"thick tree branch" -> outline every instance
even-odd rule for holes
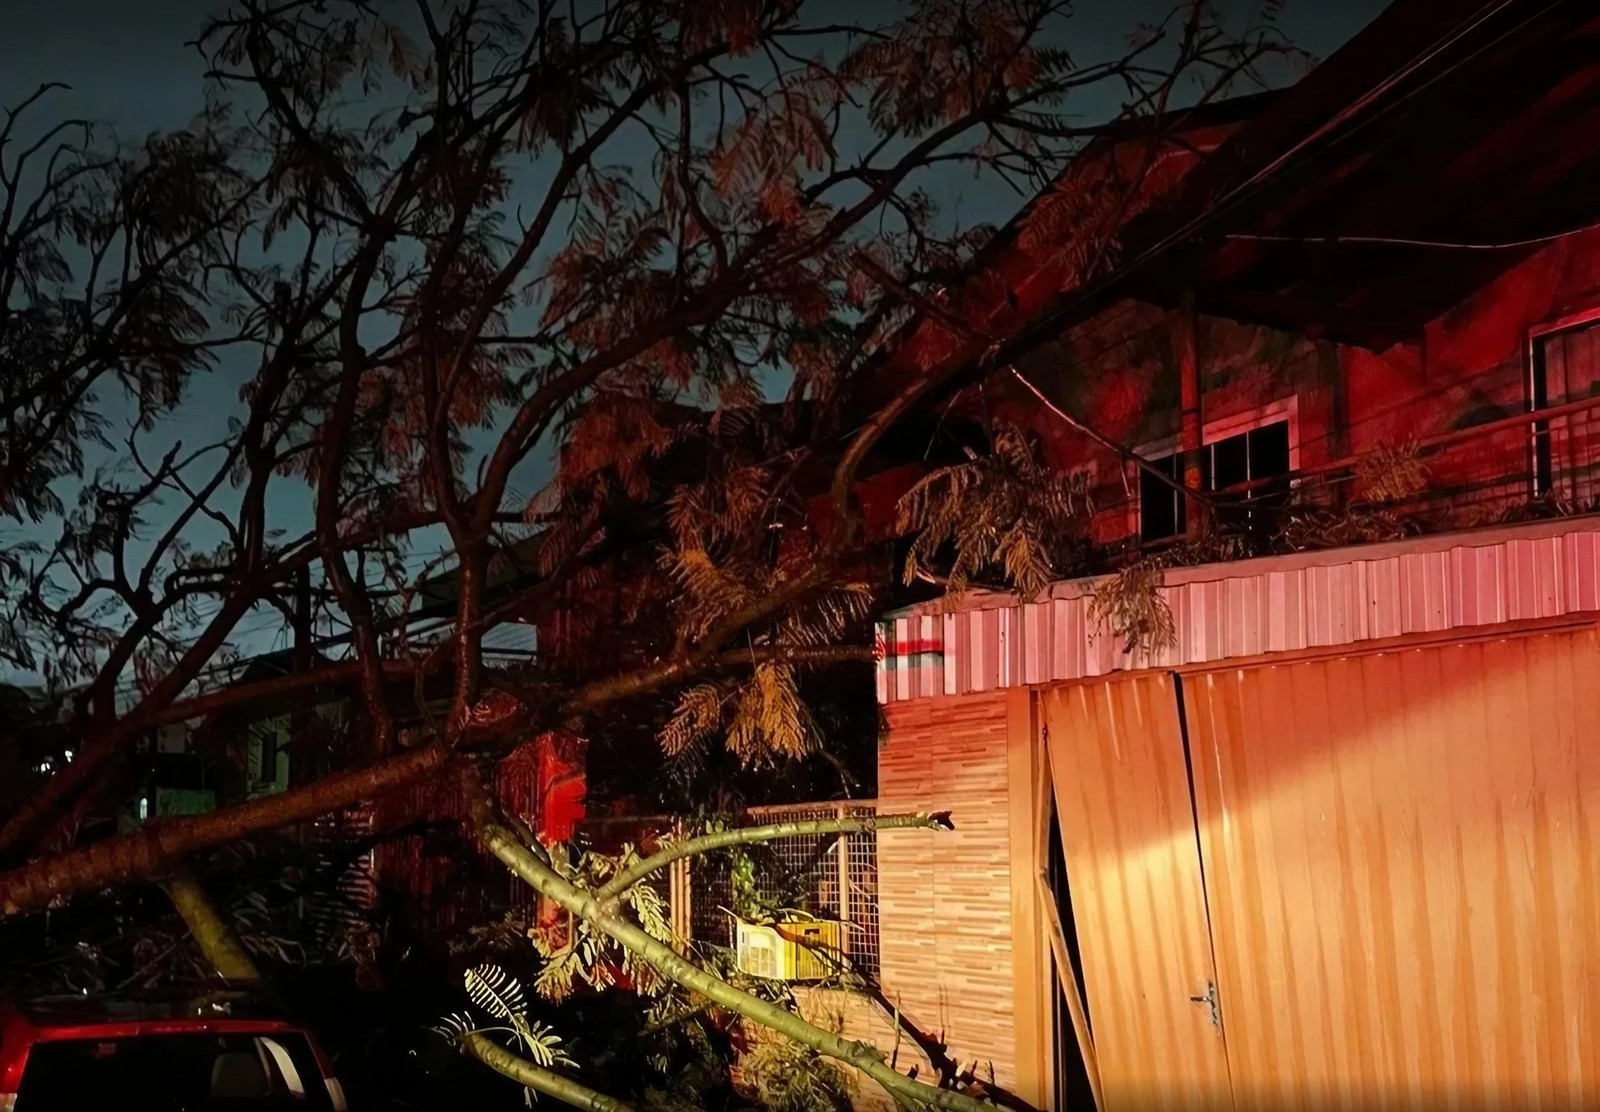
[[[749,994],[704,971],[620,915],[606,910],[595,893],[575,888],[537,858],[495,817],[492,805],[481,787],[469,794],[475,828],[486,847],[516,875],[574,915],[580,917],[656,969],[662,976],[756,1023],[821,1054],[859,1069],[896,1097],[917,1105],[960,1112],[980,1112],[993,1106],[958,1093],[929,1086],[902,1075],[887,1065],[882,1054],[868,1044],[851,1041],[812,1025],[794,1013]]]
[[[165,822],[157,820],[136,833],[120,836],[60,855],[45,857],[0,875],[0,917],[47,908],[54,900],[114,885],[157,877],[190,854],[259,832],[309,820],[377,796],[440,770],[450,755],[439,745],[429,744],[363,768],[336,773],[303,787],[204,815]]]
[[[858,833],[897,829],[953,830],[948,812],[929,813],[851,816],[812,820],[794,820],[716,832],[675,842],[619,873],[595,892],[596,897],[607,910],[614,910],[617,900],[640,881],[679,860],[736,845],[758,844],[786,838],[827,834]]]
[[[189,869],[179,866],[163,885],[169,897],[205,957],[222,980],[232,986],[257,989],[264,985],[260,971],[231,928],[219,913],[198,879]]]
[[[544,1096],[548,1096],[572,1107],[597,1112],[633,1112],[632,1106],[593,1090],[571,1079],[539,1066],[501,1047],[482,1033],[468,1032],[460,1042],[465,1052],[501,1074]]]

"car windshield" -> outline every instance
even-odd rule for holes
[[[264,1112],[332,1112],[332,1105],[314,1055],[305,1037],[290,1033],[213,1035],[196,1033],[102,1039],[92,1038],[41,1042],[31,1047],[17,1096],[16,1112],[60,1112],[119,1107],[171,1112],[206,1112],[226,1110]]]

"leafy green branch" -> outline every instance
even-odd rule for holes
[[[879,815],[863,815],[789,821],[712,832],[692,838],[669,842],[654,854],[627,867],[598,890],[597,896],[604,903],[614,903],[622,894],[648,877],[680,860],[731,847],[775,841],[786,838],[897,829],[927,829],[948,831],[954,829],[949,812]]]
[[[477,1059],[506,1076],[523,1084],[530,1092],[546,1094],[575,1107],[602,1110],[626,1110],[629,1106],[586,1087],[556,1070],[576,1066],[563,1049],[561,1040],[549,1027],[528,1018],[526,995],[520,981],[497,965],[480,965],[464,973],[465,986],[472,1003],[498,1023],[492,1026],[482,1026],[470,1011],[447,1015],[434,1030]],[[527,1057],[518,1056],[489,1038],[491,1034],[508,1035]]]
[[[602,899],[596,890],[573,883],[560,870],[531,852],[498,817],[483,784],[469,777],[466,784],[474,826],[484,845],[516,875],[569,913],[573,922],[607,937],[661,978],[674,983],[751,1022],[824,1057],[853,1067],[879,1083],[900,1102],[912,1107],[977,1112],[993,1106],[958,1092],[923,1084],[894,1070],[876,1048],[817,1027],[792,1011],[743,990],[696,964],[623,914],[612,901]]]

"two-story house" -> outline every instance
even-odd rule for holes
[[[878,847],[882,986],[890,1000],[1033,1107],[1106,1109],[1431,1108],[1440,1100],[1570,1109],[1600,1102],[1600,854],[1600,681],[1600,228],[1600,14],[1581,2],[1400,0],[1350,44],[1227,136],[1125,232],[1113,280],[1036,295],[1004,339],[1015,354],[939,398],[955,414],[976,405],[1035,434],[1054,468],[1082,473],[1095,501],[1089,539],[1108,564],[1143,568],[1144,606],[1171,623],[1131,643],[1114,628],[1134,579],[1062,580],[1037,599],[977,590],[951,608],[934,600],[884,616],[878,694],[888,720],[877,764],[879,810],[953,809],[957,831],[941,840],[884,839]],[[1016,234],[991,264],[1012,276],[1043,266],[1051,251]]]

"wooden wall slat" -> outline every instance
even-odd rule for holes
[[[942,1034],[954,1059],[979,1065],[979,1075],[1009,1089],[1016,1084],[1016,1044],[1014,1007],[1010,820],[1008,815],[1007,692],[997,691],[973,697],[916,701],[887,707],[887,731],[879,751],[879,813],[913,810],[950,810],[957,828],[952,833],[922,835],[915,832],[884,834],[878,840],[881,978],[886,995],[924,1030]]]

